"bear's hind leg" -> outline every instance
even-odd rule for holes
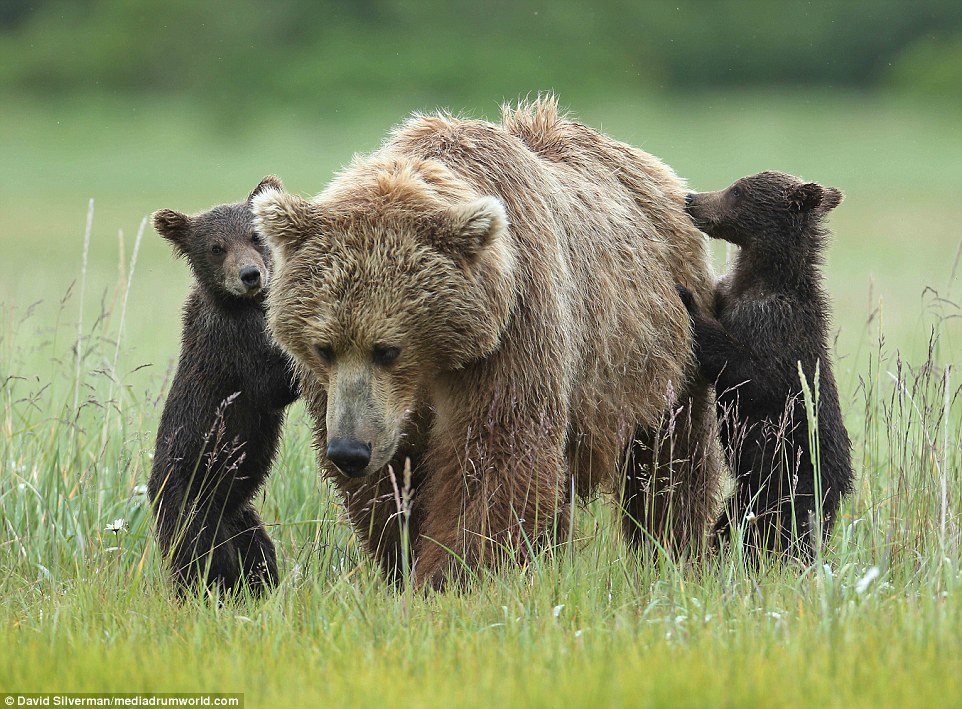
[[[223,520],[215,519],[206,520],[195,516],[187,519],[185,524],[175,524],[169,539],[169,546],[160,545],[181,594],[197,592],[198,588],[219,586],[226,589],[232,588],[237,582],[241,573],[237,548],[228,527]]]
[[[255,509],[250,504],[242,509],[239,515],[232,525],[235,531],[232,541],[239,554],[242,574],[252,592],[258,595],[263,594],[277,586],[279,579],[275,547]]]
[[[185,491],[183,482],[171,476],[161,482],[154,475],[149,486],[154,505],[158,543],[165,564],[168,568],[180,594],[195,593],[199,588],[219,586],[224,589],[231,589],[236,585],[243,571],[240,561],[241,552],[237,544],[242,529],[250,528],[249,520],[240,527],[238,521],[239,511],[231,510],[228,502],[208,493],[203,503],[192,496],[193,490]]]
[[[687,394],[679,400],[686,402],[655,432],[638,428],[624,458],[622,496],[623,526],[628,543],[635,548],[642,548],[654,542],[674,556],[688,550],[697,554],[702,551],[709,523],[717,511],[722,467],[716,442],[715,421],[711,399],[707,390],[695,390],[695,394]]]

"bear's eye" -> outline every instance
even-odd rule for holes
[[[262,238],[258,232],[254,232],[251,237],[251,243],[255,245],[260,245],[262,242]]]
[[[332,347],[321,345],[315,345],[314,348],[320,359],[327,363],[332,363],[335,357]]]
[[[375,364],[383,366],[390,365],[396,361],[400,354],[400,348],[393,346],[376,345],[373,350],[373,359]]]
[[[214,244],[211,248],[211,253],[214,255],[222,255],[224,252],[224,248],[219,245]]]
[[[742,193],[740,187],[736,186],[735,185],[732,189],[731,193],[732,197],[736,198],[736,199],[741,197]]]

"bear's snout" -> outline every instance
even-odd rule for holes
[[[329,441],[326,453],[329,460],[344,474],[353,478],[362,477],[367,474],[367,468],[371,458],[371,445],[349,438],[334,438]]]
[[[261,271],[255,266],[248,266],[241,269],[239,275],[241,281],[248,290],[252,290],[261,286]]]
[[[691,219],[697,223],[704,210],[700,209],[699,199],[701,195],[696,192],[688,192],[685,196],[685,211]]]
[[[718,193],[708,193],[688,192],[685,197],[685,211],[696,227],[700,230],[711,236],[714,228],[717,224],[718,202]]]

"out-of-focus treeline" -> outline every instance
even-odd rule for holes
[[[28,95],[44,98],[136,94],[185,95],[196,101],[241,108],[275,104],[328,105],[356,99],[401,96],[460,103],[554,89],[570,98],[612,91],[686,90],[815,86],[906,91],[962,102],[962,3],[958,0],[871,0],[864,2],[771,2],[767,0],[676,0],[672,2],[553,0],[543,2],[434,0],[284,0],[276,3],[251,0],[64,0],[38,3],[27,0],[0,1],[0,93],[7,96]]]

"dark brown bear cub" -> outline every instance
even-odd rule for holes
[[[828,347],[829,303],[821,284],[820,267],[829,232],[821,225],[827,213],[842,201],[842,192],[777,172],[765,172],[739,180],[723,191],[687,195],[686,207],[696,226],[711,237],[723,239],[740,247],[732,269],[717,285],[713,314],[700,312],[688,291],[678,288],[693,321],[696,356],[703,376],[715,383],[722,441],[736,482],[736,491],[715,527],[720,542],[739,529],[747,530],[745,542],[753,558],[761,549],[812,560],[817,541],[812,526],[820,524],[824,540],[830,531],[842,498],[853,486],[849,439],[843,423]],[[810,435],[799,365],[812,392],[817,386],[817,437]]]
[[[289,358],[275,345],[266,330],[264,302],[272,271],[271,253],[254,229],[249,202],[265,188],[282,189],[279,179],[267,176],[243,203],[221,205],[194,217],[163,209],[153,215],[153,226],[189,264],[195,280],[183,310],[182,345],[177,370],[161,417],[149,489],[154,506],[160,547],[180,590],[218,585],[226,591],[238,589],[244,581],[255,594],[277,584],[277,568],[274,548],[251,501],[269,474],[281,431],[285,407],[298,397]]]

